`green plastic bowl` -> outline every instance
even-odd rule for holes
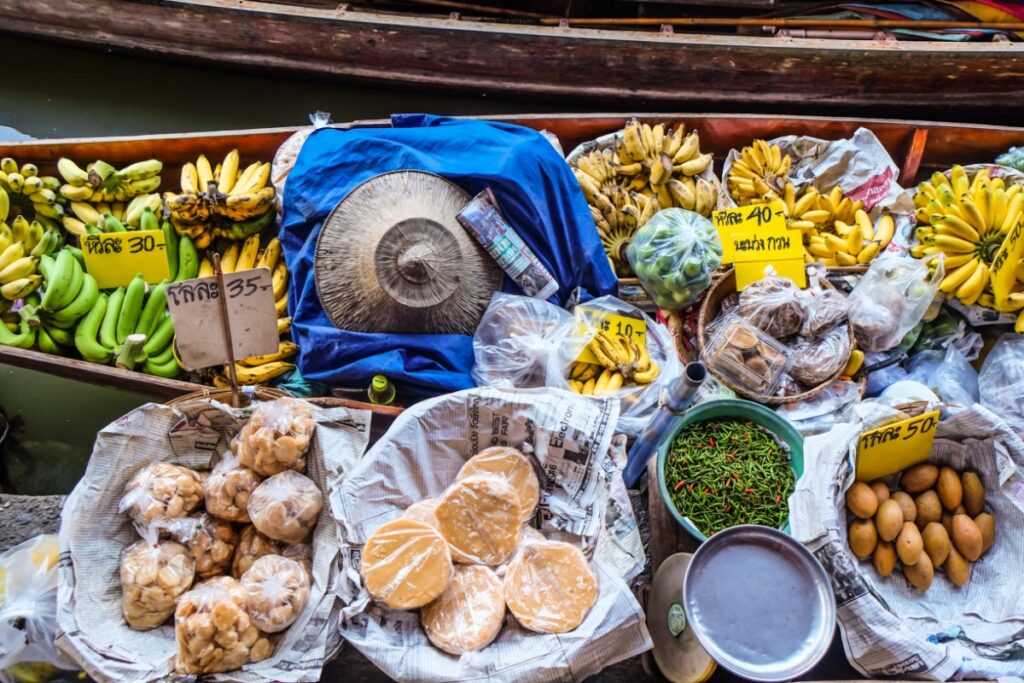
[[[662,499],[677,523],[692,536],[702,542],[707,539],[688,518],[679,513],[671,498],[665,478],[665,464],[672,445],[681,431],[694,423],[716,418],[739,419],[748,419],[775,434],[789,447],[792,467],[796,479],[802,476],[804,467],[803,438],[790,423],[775,412],[761,405],[750,401],[738,399],[712,401],[698,405],[688,410],[674,429],[664,437],[659,447],[657,464],[658,484]],[[780,528],[784,532],[788,533],[791,527],[788,522]]]

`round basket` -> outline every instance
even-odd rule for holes
[[[736,290],[734,269],[729,269],[719,278],[713,281],[704,299],[698,319],[698,345],[700,357],[703,359],[707,342],[707,328],[720,312],[723,300]],[[780,405],[793,402],[807,400],[815,396],[840,376],[843,368],[841,368],[827,380],[816,387],[792,396],[762,396],[750,392],[716,371],[712,364],[705,364],[716,379],[740,395],[766,405]],[[847,320],[847,327],[852,349],[855,345],[854,332],[851,324]],[[821,286],[828,288],[835,288],[824,278]]]
[[[231,403],[232,393],[231,388],[215,388],[211,387],[174,398],[165,403],[169,406],[179,405],[195,400],[207,400],[211,399],[226,403]],[[293,396],[289,393],[276,388],[257,386],[253,387],[239,387],[239,398],[243,405],[252,402],[253,400],[266,401]]]

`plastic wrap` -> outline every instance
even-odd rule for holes
[[[526,629],[544,633],[564,633],[574,630],[584,619],[596,600],[598,593],[597,581],[580,549],[572,545],[556,541],[539,541],[525,545],[509,565],[505,577],[505,598],[509,609]]]
[[[1004,416],[1012,424],[1024,424],[1024,336],[1011,333],[1002,336],[989,353],[982,366],[978,379],[978,385],[981,403],[999,415]]]
[[[447,542],[436,529],[425,523],[414,520],[400,518],[379,526],[367,539],[361,558],[360,573],[367,591],[375,600],[393,609],[413,609],[422,607],[439,597],[444,591],[450,579],[453,567],[451,553]]]
[[[248,595],[238,581],[230,577],[216,577],[200,584],[180,598],[175,614],[175,626],[177,649],[175,661],[175,671],[180,674],[198,674],[222,672],[237,669],[248,663],[261,661],[273,654],[273,644],[252,622],[245,608]]]
[[[717,319],[707,332],[710,336],[702,355],[702,360],[713,372],[726,379],[753,395],[762,396],[772,395],[779,386],[791,363],[791,352],[788,347],[763,332],[736,312]]]
[[[158,528],[154,526],[144,531],[146,536],[123,551],[120,564],[120,577],[122,588],[122,609],[125,620],[133,630],[147,630],[159,627],[174,613],[176,600],[192,586],[195,573],[195,565],[191,554],[184,545],[171,541],[158,541]]]
[[[790,279],[776,276],[768,276],[751,284],[740,293],[737,309],[738,314],[769,336],[779,339],[798,333],[804,324],[806,313],[804,306],[804,293]]]
[[[270,538],[259,532],[254,526],[248,525],[241,530],[231,565],[231,573],[234,578],[240,579],[256,560],[264,556],[274,554],[282,554],[284,551],[281,543]]]
[[[309,115],[311,126],[302,128],[288,138],[278,149],[273,158],[271,169],[271,181],[275,189],[275,204],[278,214],[282,214],[284,191],[287,178],[295,164],[302,147],[311,133],[320,128],[330,125],[332,116],[329,112],[317,111]]]
[[[300,565],[308,574],[312,575],[312,568],[313,550],[311,545],[306,543],[295,543],[286,546],[281,552],[281,556],[294,561]]]
[[[824,287],[820,284],[824,273],[815,272],[809,274],[810,286],[804,291],[803,302],[805,317],[799,334],[805,338],[816,339],[830,329],[846,320],[848,315],[849,307],[849,301],[847,295],[833,287]]]
[[[402,516],[404,518],[426,523],[436,528],[438,523],[435,512],[437,504],[437,499],[428,497],[420,501],[409,506],[404,512]]]
[[[545,385],[547,364],[565,338],[572,334],[573,318],[567,311],[545,301],[523,296],[500,293],[494,295],[478,326],[473,338],[475,363],[471,374],[478,386],[497,386],[523,388],[541,387]]]
[[[205,503],[207,511],[214,516],[231,522],[248,523],[250,519],[248,512],[248,501],[253,491],[258,487],[262,480],[253,470],[240,465],[240,458],[232,452],[227,451],[204,482]]]
[[[979,400],[979,380],[978,373],[958,350],[952,346],[943,351],[926,351],[909,358],[906,364],[908,374],[906,379],[921,383],[936,393],[944,403],[970,407]]]
[[[897,346],[906,334],[920,322],[935,296],[944,274],[941,261],[937,263],[934,274],[929,278],[928,266],[925,262],[891,255],[884,255],[874,260],[849,297],[850,305],[849,319],[853,325],[858,347],[867,352],[877,352],[889,350]]]
[[[173,519],[185,517],[195,509],[203,500],[204,496],[202,479],[198,472],[185,467],[163,462],[147,465],[131,479],[126,488],[118,509],[129,514],[138,527],[146,527],[159,519]]]
[[[453,655],[461,655],[466,652],[483,648],[496,638],[504,622],[505,608],[502,582],[491,568],[478,565],[459,565],[455,569],[448,586],[440,597],[423,608],[421,612],[421,622],[429,640],[438,648]]]
[[[288,543],[296,543],[304,540],[315,526],[323,501],[322,494],[313,481],[307,477],[292,470],[286,470],[264,481],[250,496],[248,509],[253,525],[262,533],[271,538]]]
[[[810,339],[800,338],[791,348],[793,362],[788,372],[795,379],[811,389],[833,378],[849,361],[852,346],[848,326],[838,325],[827,332],[818,339]]]
[[[457,481],[478,474],[490,474],[506,480],[514,490],[521,510],[520,521],[525,523],[533,518],[540,496],[538,478],[529,459],[516,448],[498,446],[485,449],[468,460],[458,473]]]
[[[715,228],[708,219],[695,212],[677,208],[667,208],[659,212],[638,230],[626,248],[626,256],[632,269],[655,302],[661,309],[676,310],[686,307],[698,298],[710,285],[712,275],[720,266],[723,252],[721,240]]]
[[[293,624],[304,608],[309,598],[310,588],[309,575],[298,562],[279,555],[266,555],[256,560],[239,581],[247,596],[246,607],[255,626],[265,633],[278,633]]]
[[[454,483],[439,497],[435,512],[439,530],[451,548],[453,559],[461,563],[495,566],[507,560],[518,544],[523,516],[516,491],[509,482],[500,477],[487,474],[475,474]]]
[[[188,548],[194,560],[196,577],[201,580],[229,572],[236,545],[238,541],[238,536],[231,523],[214,517],[206,512],[194,516],[170,522],[167,527],[174,539]]]
[[[288,398],[280,398],[273,401],[261,403],[254,409],[250,418],[239,434],[237,446],[241,464],[251,469],[262,476],[272,476],[289,469],[302,473],[307,465],[305,457],[315,426],[310,405],[304,401]]]

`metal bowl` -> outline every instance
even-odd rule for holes
[[[779,682],[797,678],[812,669],[828,651],[836,628],[836,607],[829,577],[819,562],[804,546],[781,531],[762,526],[742,525],[717,533],[699,547],[687,569],[683,589],[683,603],[688,623],[702,646],[723,668],[752,681]]]

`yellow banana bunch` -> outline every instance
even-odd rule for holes
[[[88,165],[83,169],[71,159],[63,158],[58,161],[58,171],[65,182],[56,189],[61,196],[70,201],[98,203],[126,202],[138,196],[156,193],[161,183],[162,162],[156,159],[149,159],[133,163],[119,169],[104,161],[98,160]]]
[[[971,178],[962,166],[954,166],[947,176],[936,171],[929,180],[919,184],[914,199],[918,224],[915,234],[920,243],[911,248],[911,255],[922,259],[942,253],[945,275],[939,290],[967,305],[977,304],[1003,311],[1024,310],[1024,267],[1019,262],[1013,265],[1015,282],[1006,301],[996,301],[992,290],[993,266],[1010,230],[1024,217],[1024,185],[1007,185],[1002,178],[991,178],[987,169],[981,169]],[[1024,331],[1024,312],[1017,320],[1018,332]]]
[[[612,394],[628,382],[639,384],[649,384],[659,375],[659,367],[650,357],[645,344],[640,344],[628,338],[612,334],[602,330],[597,332],[587,347],[599,363],[592,363],[577,361],[570,366],[568,380],[569,387],[578,394],[604,396]]]
[[[139,229],[143,212],[148,208],[159,217],[163,207],[162,199],[158,193],[138,194],[127,202],[119,201],[90,203],[92,202],[73,200],[69,201],[69,209],[62,218],[62,224],[69,233],[80,237],[88,233],[89,227],[94,227],[102,231],[107,231],[104,215],[111,216],[127,229]]]
[[[741,149],[740,155],[731,166],[726,183],[731,196],[739,206],[769,202],[782,197],[792,163],[792,156],[783,153],[777,144],[773,145],[762,139],[755,139],[752,144]]]
[[[895,223],[891,215],[883,214],[873,222],[860,201],[854,201],[844,195],[840,187],[835,185],[829,193],[822,193],[813,187],[806,187],[797,198],[791,184],[787,183],[782,199],[786,207],[788,228],[802,230],[804,242],[804,258],[807,263],[820,262],[830,267],[860,265],[867,264],[886,248],[894,235]]]
[[[61,219],[64,214],[63,201],[59,194],[60,180],[51,176],[40,176],[38,167],[34,164],[28,163],[19,166],[13,158],[6,157],[0,160],[0,223],[5,222],[12,211],[31,220],[39,221],[44,227],[51,229],[59,229]]]
[[[676,206],[708,216],[717,207],[718,191],[716,184],[701,176],[712,164],[712,154],[701,154],[697,131],[686,132],[682,124],[673,129],[661,124],[651,126],[634,119],[627,123],[622,134],[611,147],[593,150],[574,159],[572,170],[586,198],[606,252],[617,275],[628,276],[632,274],[625,256],[625,248],[637,230],[662,209]]]

